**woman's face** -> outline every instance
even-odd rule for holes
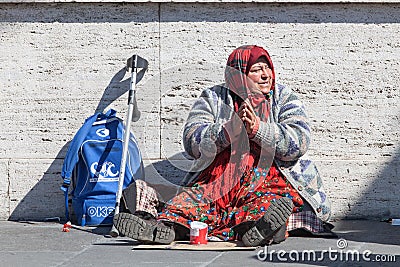
[[[247,76],[254,82],[257,87],[261,92],[265,94],[269,93],[272,85],[273,80],[272,79],[272,71],[269,67],[267,63],[267,60],[263,57],[262,57],[256,61],[250,68],[249,72]]]

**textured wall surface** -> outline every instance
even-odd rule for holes
[[[326,190],[332,201],[334,217],[400,217],[400,141],[399,127],[400,105],[400,4],[285,4],[263,3],[127,3],[123,4],[103,3],[39,3],[35,4],[0,4],[0,112],[2,116],[0,123],[0,219],[30,219],[39,220],[55,216],[63,216],[63,197],[59,187],[61,183],[60,170],[70,141],[85,119],[96,111],[115,107],[125,119],[128,81],[124,68],[126,59],[135,53],[149,60],[149,69],[138,85],[138,106],[142,113],[140,120],[132,125],[132,129],[138,138],[146,165],[147,179],[155,183],[179,182],[190,162],[182,156],[183,148],[180,141],[182,127],[191,104],[204,88],[223,81],[223,71],[227,56],[234,48],[243,44],[257,44],[268,48],[274,61],[279,82],[286,84],[296,91],[304,102],[312,122],[313,137],[311,153],[324,179]]]

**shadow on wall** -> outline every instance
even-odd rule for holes
[[[64,23],[120,23],[137,22],[141,23],[160,22],[239,22],[292,23],[400,23],[400,8],[399,4],[359,3],[344,3],[340,4],[334,3],[313,4],[297,3],[288,4],[264,3],[235,3],[227,2],[225,3],[135,3],[48,3],[10,4],[1,4],[7,11],[0,16],[0,22],[28,22],[51,23],[57,22]],[[236,16],[232,10],[238,10],[242,13],[252,14],[248,16]],[[209,14],[211,9],[214,14]]]
[[[49,219],[53,220],[57,220],[57,217],[64,217],[64,196],[60,188],[62,183],[61,174],[61,170],[64,158],[70,142],[69,142],[63,146],[56,158],[50,165],[43,175],[39,182],[23,197],[10,215],[9,220],[15,221],[28,220],[41,221]],[[18,200],[11,199],[11,203]]]
[[[400,200],[399,196],[400,188],[399,178],[400,172],[400,149],[392,155],[392,159],[386,163],[373,179],[371,183],[363,193],[355,202],[350,204],[348,213],[346,214],[345,218],[366,218],[375,219],[400,218]],[[357,177],[358,179],[362,179],[364,177]],[[371,213],[370,217],[367,216]]]
[[[181,183],[187,172],[184,168],[178,166],[172,161],[167,159],[155,162],[145,167],[146,176],[145,181],[158,191],[163,200],[166,201],[170,199],[176,195],[179,190]]]
[[[400,190],[399,176],[400,174],[400,149],[392,158],[392,160],[385,165],[365,191],[354,201],[345,217],[347,219],[367,219],[380,220],[381,228],[375,232],[370,226],[372,225],[366,221],[355,220],[346,222],[346,231],[341,233],[343,221],[338,221],[333,231],[337,230],[339,237],[349,240],[368,243],[375,243],[396,245],[400,245],[400,235],[399,226],[392,226],[387,220],[390,218],[400,218],[400,202],[398,197]],[[366,214],[371,214],[370,217]]]

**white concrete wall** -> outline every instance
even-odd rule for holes
[[[149,60],[149,69],[138,86],[139,107],[143,116],[132,128],[139,139],[146,164],[147,179],[154,182],[163,182],[157,171],[167,180],[179,181],[188,162],[181,159],[182,146],[180,142],[182,127],[191,103],[204,87],[223,81],[223,68],[228,55],[234,48],[243,44],[257,44],[268,48],[275,63],[278,79],[294,89],[306,104],[313,130],[312,156],[317,163],[332,203],[334,217],[400,217],[400,201],[398,180],[400,176],[400,144],[399,140],[400,86],[400,4],[292,4],[264,3],[159,3],[66,3],[0,4],[0,115],[0,219],[30,219],[41,220],[47,217],[63,216],[63,197],[59,187],[61,183],[60,170],[69,142],[86,117],[98,110],[112,107],[120,111],[120,116],[125,118],[128,83],[123,71],[126,59],[135,53]]]

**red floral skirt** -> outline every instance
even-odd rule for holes
[[[190,222],[195,221],[200,221],[208,224],[209,236],[214,236],[225,240],[236,240],[236,234],[232,228],[246,222],[256,221],[261,218],[271,203],[282,197],[287,197],[292,199],[294,205],[293,212],[298,212],[302,210],[303,206],[303,201],[299,194],[278,170],[273,164],[270,169],[254,168],[247,172],[240,180],[225,196],[215,200],[211,200],[205,196],[213,194],[207,191],[208,187],[197,184],[179,194],[166,203],[165,207],[159,214],[159,219],[173,221],[190,228]]]

